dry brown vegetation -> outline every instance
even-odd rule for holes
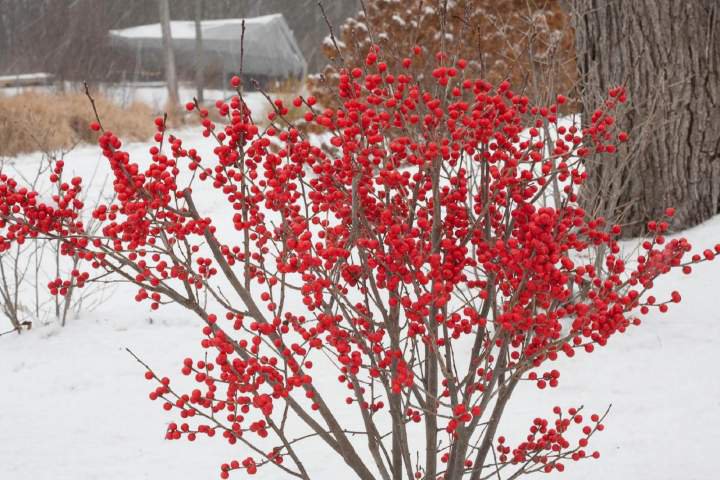
[[[425,58],[415,58],[413,66],[429,71],[434,67],[433,54],[444,50],[451,58],[462,57],[468,61],[468,71],[494,84],[509,80],[514,90],[528,95],[534,103],[545,104],[554,99],[558,93],[572,96],[577,80],[574,50],[574,34],[567,14],[560,0],[458,0],[454,2],[439,0],[365,0],[366,9],[335,29],[336,45],[327,38],[323,45],[324,52],[331,62],[323,72],[324,81],[314,77],[312,88],[323,104],[333,104],[328,92],[333,92],[341,67],[362,66],[371,45],[376,44],[382,49],[380,58],[390,66],[390,70],[397,69],[403,58],[411,55],[414,45],[422,45],[426,52]],[[434,79],[426,74],[425,85],[430,85]]]
[[[84,142],[93,143],[98,134],[90,129],[89,125],[95,118],[89,99],[83,93],[48,93],[26,92],[12,97],[0,97],[0,156],[13,156],[34,151],[55,151],[69,148],[78,143]],[[141,103],[135,103],[125,107],[121,107],[101,95],[95,95],[95,102],[104,127],[114,132],[126,140],[146,140],[154,133],[153,113],[150,107]]]

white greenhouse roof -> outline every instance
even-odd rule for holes
[[[245,19],[243,72],[252,75],[282,76],[303,75],[306,69],[306,63],[294,37],[282,14],[274,14]],[[242,18],[206,20],[201,22],[203,49],[206,53],[221,57],[228,71],[239,71],[242,30]],[[109,31],[111,42],[116,45],[142,50],[162,50],[162,33],[160,24],[156,23]],[[186,58],[194,56],[195,48],[195,21],[171,21],[170,25],[174,49]]]

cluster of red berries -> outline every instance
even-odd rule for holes
[[[564,460],[578,461],[588,458],[598,459],[600,455],[597,451],[590,452],[586,451],[590,439],[596,432],[604,430],[603,420],[605,415],[592,414],[587,421],[578,408],[569,408],[564,416],[561,407],[556,407],[552,410],[556,417],[552,422],[544,418],[534,418],[526,439],[514,448],[510,447],[503,436],[498,437],[496,449],[500,463],[508,462],[514,465],[524,464],[526,473],[539,472],[549,473],[555,470],[561,473],[565,468]],[[573,426],[579,426],[586,422],[581,429],[582,434],[575,444],[567,439],[567,434]]]

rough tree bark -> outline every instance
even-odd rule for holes
[[[167,110],[176,111],[179,103],[178,90],[178,85],[174,53],[172,42],[172,36],[170,24],[170,13],[168,0],[158,0],[165,61],[165,71],[168,93],[168,103]]]
[[[697,224],[720,212],[720,3],[716,0],[644,0],[622,1],[598,0],[572,0],[578,67],[580,74],[585,125],[595,109],[601,106],[609,88],[618,85],[625,85],[630,106],[618,121],[620,129],[631,132],[632,141],[622,145],[618,161],[598,154],[587,161],[588,180],[581,197],[587,208],[625,224],[624,234],[633,236],[642,232],[648,220],[661,217],[665,209],[672,206],[678,209],[671,228],[677,231]]]

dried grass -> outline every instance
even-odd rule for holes
[[[26,92],[12,97],[0,97],[0,156],[11,156],[36,151],[48,152],[68,149],[78,143],[95,143],[98,134],[90,129],[89,124],[95,119],[88,97],[80,93],[63,93],[59,94]],[[148,139],[154,132],[153,113],[150,107],[141,103],[134,103],[125,108],[121,107],[104,97],[97,95],[95,101],[103,126],[126,140],[140,141]]]

